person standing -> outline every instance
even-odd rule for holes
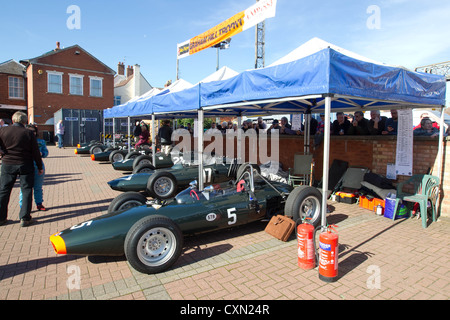
[[[2,157],[2,164],[0,174],[0,225],[4,225],[7,221],[8,206],[12,189],[16,181],[18,175],[20,175],[20,185],[23,198],[23,203],[19,213],[20,225],[26,227],[32,223],[31,215],[32,199],[32,193],[34,182],[34,174],[35,172],[34,163],[36,163],[38,174],[43,174],[43,163],[36,137],[32,131],[25,128],[28,119],[25,113],[18,111],[12,117],[13,125],[6,127],[0,128],[0,153]]]
[[[43,173],[39,174],[36,164],[33,166],[35,167],[34,184],[33,190],[34,198],[37,208],[37,210],[42,211],[48,211],[43,204],[43,185],[45,173],[45,165],[43,162]],[[46,158],[48,156],[49,152],[47,148],[46,143],[44,140],[37,138],[39,150],[42,158]],[[30,124],[25,126],[34,133],[36,137],[38,136],[38,129],[36,125]],[[20,192],[19,199],[19,203],[20,207],[22,206],[23,198],[22,192]]]
[[[168,125],[170,125],[170,121],[168,120],[164,120],[162,125],[158,131],[158,135],[161,146],[161,152],[167,155],[169,154],[171,150],[172,140],[171,138],[172,134],[172,128]]]
[[[64,148],[63,143],[63,139],[65,127],[64,127],[62,119],[61,121],[60,119],[56,125],[55,131],[56,135],[58,138],[58,148]]]

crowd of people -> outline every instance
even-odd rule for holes
[[[397,135],[398,125],[398,114],[397,110],[390,110],[391,117],[381,116],[379,110],[370,110],[370,119],[365,118],[363,111],[357,111],[352,114],[345,114],[342,112],[336,112],[336,120],[330,123],[330,129],[331,135]],[[254,129],[258,133],[262,131],[270,133],[277,129],[280,134],[289,135],[305,135],[305,123],[303,123],[299,129],[294,130],[286,117],[283,117],[279,120],[274,118],[271,125],[265,123],[262,117],[258,117],[256,122],[250,119],[244,120],[240,128],[245,132],[250,129]],[[428,113],[423,113],[420,118],[420,123],[413,128],[415,136],[429,136],[434,137],[439,135],[439,125],[434,121],[432,121]],[[209,133],[220,131],[225,134],[230,130],[237,131],[238,125],[230,121],[220,123],[212,122],[210,128],[204,130]],[[310,136],[323,136],[325,124],[324,119],[324,114],[320,114],[320,121],[311,116],[310,125]],[[193,130],[191,123],[187,123],[187,125],[180,127],[187,130],[192,134]],[[450,127],[445,132],[445,136],[450,132]]]
[[[391,117],[381,116],[379,110],[372,110],[370,113],[370,119],[365,118],[363,111],[357,111],[352,114],[347,115],[342,112],[336,112],[336,119],[330,125],[330,135],[397,135],[398,125],[398,110],[390,110]],[[414,136],[429,136],[434,137],[439,136],[439,126],[436,122],[432,121],[430,117],[427,113],[423,113],[420,118],[420,124],[414,127],[413,132]],[[286,117],[283,117],[280,122],[275,119],[268,130],[279,130],[280,134],[295,135],[304,135],[304,122],[300,130],[293,130]],[[325,125],[324,118],[324,114],[320,114],[320,122],[314,118],[310,119],[310,135],[323,135]],[[447,129],[444,134],[447,135],[449,129]]]

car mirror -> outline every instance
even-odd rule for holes
[[[206,187],[202,190],[205,192],[209,192],[207,193],[214,191],[214,186],[212,185],[210,185]]]
[[[193,180],[195,181],[191,181],[189,184],[189,185],[191,188],[195,188],[197,185],[197,180]]]

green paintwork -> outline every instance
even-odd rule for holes
[[[109,181],[108,185],[114,190],[126,192],[127,191],[145,191],[147,186],[147,182],[151,175],[156,172],[169,172],[173,174],[177,181],[178,188],[186,188],[192,180],[198,180],[198,166],[191,166],[183,164],[176,164],[169,168],[157,169],[152,172],[134,174]],[[213,164],[204,166],[204,181],[205,185],[213,183],[219,183],[231,180],[228,176],[229,164]]]
[[[113,150],[111,150],[98,153],[94,154],[94,161],[109,161],[109,157],[112,151],[118,150],[116,149]]]
[[[155,159],[156,164],[155,168],[165,168],[173,166],[173,163],[170,155],[168,156],[167,156],[163,154],[157,153]],[[133,165],[134,159],[126,159],[126,160],[114,162],[112,165],[115,170],[124,171],[133,171]]]
[[[148,205],[139,206],[127,210],[110,213],[82,223],[60,232],[58,235],[63,238],[66,245],[67,254],[82,255],[124,255],[124,241],[129,230],[138,220],[151,215],[161,215],[172,219],[180,228],[183,234],[194,234],[214,231],[244,224],[264,218],[268,210],[271,214],[282,213],[284,205],[278,192],[265,183],[255,182],[254,196],[259,206],[259,213],[255,208],[250,200],[252,196],[248,191],[237,192],[236,187],[223,183],[220,188],[210,192],[198,192],[198,190],[189,188],[179,193],[176,197],[158,208]],[[293,188],[289,185],[276,182],[272,182],[276,189],[288,194]],[[193,189],[200,196],[198,201],[193,193]],[[268,199],[271,203],[268,208]]]

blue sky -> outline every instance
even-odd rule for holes
[[[176,78],[176,45],[209,29],[254,4],[256,0],[158,0],[42,0],[0,1],[0,62],[12,59],[18,60],[36,57],[55,48],[56,41],[61,42],[62,48],[78,44],[116,71],[119,60],[128,65],[140,64],[142,72],[152,86],[162,87],[167,80]],[[450,1],[434,0],[332,0],[311,1],[299,0],[277,0],[276,17],[266,20],[265,51],[265,61],[267,66],[310,39],[316,37],[377,61],[411,68],[450,60]],[[253,68],[255,59],[255,29],[251,28],[233,37],[230,48],[220,51],[220,66],[227,66],[238,72]],[[207,49],[179,61],[180,77],[194,84],[216,71],[216,49]],[[71,14],[66,11],[71,4],[80,7],[80,29],[69,29],[66,23]],[[374,6],[379,10],[378,19],[374,20],[374,11],[367,10]],[[367,21],[376,23],[377,28],[368,28]]]

